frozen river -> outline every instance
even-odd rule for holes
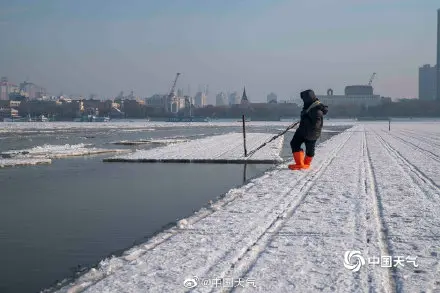
[[[0,267],[0,292],[35,292],[73,275],[76,271],[88,268],[111,254],[118,254],[137,243],[141,243],[168,225],[191,214],[234,187],[241,186],[245,180],[261,175],[273,165],[248,165],[245,170],[243,165],[202,164],[145,164],[105,163],[101,161],[110,155],[105,155],[62,158],[54,158],[50,165],[16,167],[0,169],[0,263],[9,265]],[[172,127],[168,124],[129,124],[117,127],[110,123],[98,130],[88,123],[85,128],[73,127],[47,123],[43,128],[40,123],[31,129],[24,124],[3,127],[0,133],[0,152],[4,153],[13,150],[28,150],[37,147],[61,145],[61,146],[90,145],[94,148],[135,150],[162,147],[163,143],[150,143],[130,145],[113,144],[122,141],[156,140],[169,142],[207,137],[241,131],[240,125],[200,125],[189,127]],[[260,124],[249,126],[249,132],[276,133],[289,124]],[[281,155],[287,159],[291,157],[288,145],[292,133],[288,133],[286,137]],[[324,140],[336,132],[325,132]],[[337,127],[328,129],[341,130]]]

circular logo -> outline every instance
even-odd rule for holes
[[[197,282],[198,278],[196,277],[192,278],[186,279],[184,281],[184,287],[190,289],[195,288],[198,284]]]
[[[365,265],[365,260],[362,255],[360,251],[346,251],[344,255],[344,267],[355,272],[359,271],[362,266]]]

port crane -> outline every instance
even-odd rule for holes
[[[371,76],[369,81],[368,86],[371,86],[374,78],[375,78],[376,74],[375,71]]]
[[[169,111],[171,107],[171,103],[172,99],[175,95],[175,89],[177,82],[178,79],[181,74],[182,73],[176,73],[176,76],[173,83],[170,91],[165,100],[165,111],[167,112]]]

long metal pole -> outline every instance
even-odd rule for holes
[[[243,131],[243,138],[244,152],[244,156],[247,157],[246,139],[245,121],[245,115],[242,115]]]
[[[267,141],[255,149],[249,152],[249,157],[251,156],[260,149],[265,146],[269,143],[281,136],[285,134],[288,131],[293,128],[301,122],[298,121],[288,127],[282,132],[278,134],[273,137],[268,141]]]

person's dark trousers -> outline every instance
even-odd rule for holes
[[[310,157],[314,157],[315,151],[316,140],[309,140],[305,139],[302,135],[297,132],[296,131],[290,143],[291,149],[292,149],[292,153],[302,151],[301,145],[304,143],[306,148],[306,155]]]

